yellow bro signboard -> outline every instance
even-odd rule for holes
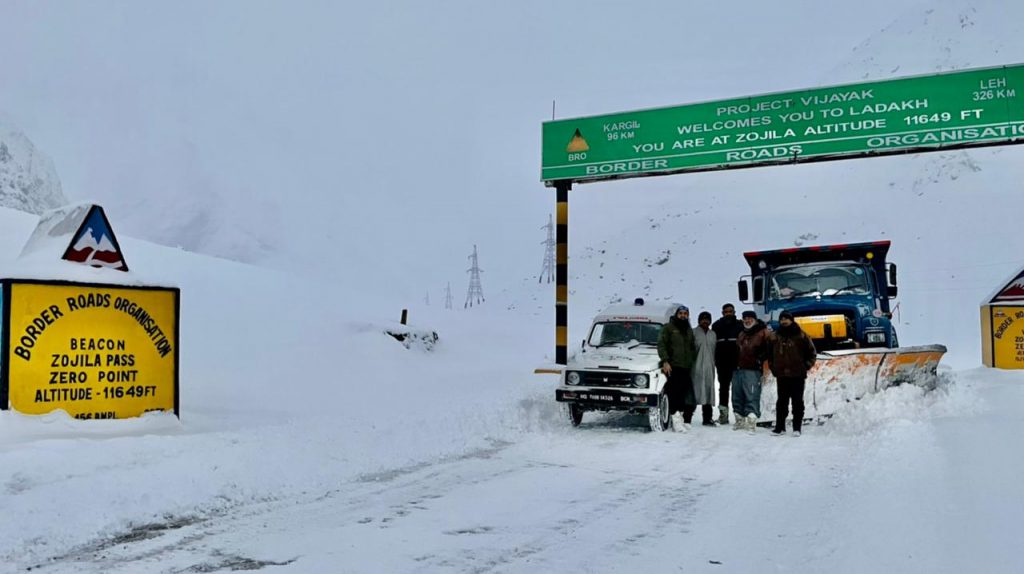
[[[5,321],[2,372],[2,394],[9,394],[9,407],[24,414],[41,414],[60,408],[79,419],[133,418],[149,411],[178,411],[178,338],[179,290],[175,288],[136,287],[36,281],[4,280],[3,311]]]

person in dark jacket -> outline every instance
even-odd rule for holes
[[[663,371],[668,378],[664,392],[668,398],[674,429],[681,432],[688,430],[696,407],[696,399],[690,373],[695,363],[697,353],[694,334],[689,322],[689,309],[685,306],[679,306],[675,314],[659,333],[658,351]],[[684,415],[679,416],[680,409]]]
[[[753,433],[756,429],[756,423],[761,415],[761,389],[764,363],[767,357],[768,345],[768,335],[765,323],[758,319],[754,311],[744,311],[742,315],[744,328],[737,337],[738,355],[737,367],[732,388],[733,409],[736,419],[734,430],[746,429]]]
[[[722,317],[712,324],[712,330],[716,333],[717,342],[715,352],[715,365],[719,386],[719,424],[726,425],[729,421],[729,407],[730,387],[737,365],[739,349],[735,341],[743,328],[743,324],[736,316],[735,307],[730,303],[725,303],[722,308]]]
[[[778,395],[776,406],[776,420],[772,435],[781,436],[785,431],[785,422],[788,415],[789,403],[792,399],[793,425],[793,436],[800,436],[804,409],[803,397],[807,373],[816,362],[816,351],[812,340],[795,321],[791,312],[783,311],[779,317],[779,330],[769,336],[769,362],[771,370],[777,381]]]

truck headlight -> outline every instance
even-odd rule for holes
[[[877,332],[875,333],[867,333],[866,337],[867,343],[884,343],[886,339],[885,333]]]
[[[575,372],[569,372],[566,377],[566,383],[569,385],[577,385],[580,381],[580,377],[579,373]]]
[[[634,377],[633,382],[634,387],[641,388],[647,388],[649,383],[649,379],[648,375],[644,374],[639,374]]]

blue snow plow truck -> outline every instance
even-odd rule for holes
[[[897,334],[891,320],[890,300],[897,296],[896,265],[885,260],[891,245],[889,241],[808,247],[744,253],[750,268],[750,275],[742,277],[738,284],[740,301],[753,305],[756,312],[773,328],[777,328],[778,315],[785,310],[793,313],[795,320],[812,339],[818,351],[871,348],[894,348],[899,346]]]

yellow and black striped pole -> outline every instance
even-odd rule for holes
[[[567,365],[568,324],[568,197],[572,182],[568,180],[556,181],[557,204],[556,237],[556,296],[555,319],[556,329],[555,360],[556,364]]]

